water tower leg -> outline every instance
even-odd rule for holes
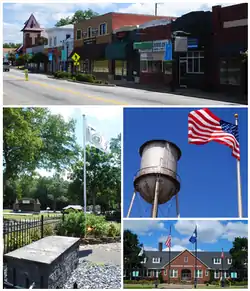
[[[152,208],[152,218],[156,218],[158,215],[158,203],[159,189],[160,191],[159,186],[159,178],[156,179],[155,193],[154,200]]]
[[[178,196],[178,192],[176,195],[176,210],[177,218],[180,218],[179,204]]]
[[[129,209],[127,215],[127,219],[129,217],[131,212],[134,201],[136,195],[136,191],[134,191],[130,204]]]

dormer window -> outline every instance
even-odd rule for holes
[[[188,257],[186,257],[188,256],[184,257],[184,263],[188,263]]]
[[[31,28],[35,27],[34,26],[34,24],[32,20],[30,27]]]
[[[147,258],[145,257],[142,262],[143,263],[145,264],[147,262]]]
[[[228,258],[227,261],[227,262],[230,266],[232,263],[232,258]]]
[[[153,258],[152,261],[152,263],[160,263],[160,258]]]
[[[213,260],[214,264],[221,264],[221,258],[214,258]]]

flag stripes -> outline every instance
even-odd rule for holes
[[[171,246],[171,235],[169,235],[165,243],[165,244],[169,249]]]
[[[202,145],[206,144],[211,141],[214,141],[227,146],[232,149],[232,155],[240,161],[240,149],[238,137],[238,126],[224,121],[219,118],[212,113],[209,109],[202,109],[200,110],[196,110],[189,113],[188,118],[188,142],[191,144]]]

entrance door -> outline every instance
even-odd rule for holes
[[[179,84],[181,88],[187,88],[187,85],[185,84],[187,69],[187,60],[184,60],[180,59],[179,64]]]
[[[191,270],[187,269],[183,269],[181,272],[181,280],[184,281],[190,281],[191,279]]]

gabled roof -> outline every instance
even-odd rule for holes
[[[167,251],[144,251],[145,256],[147,257],[147,262],[143,265],[147,268],[152,269],[163,269],[169,262],[169,252]],[[221,258],[221,252],[212,252],[198,251],[197,254],[197,258],[204,264],[208,266],[208,268],[213,269],[217,269],[221,267],[221,265],[219,264],[214,264],[214,258]],[[228,263],[228,258],[231,258],[231,256],[228,252],[224,252],[224,264],[223,268],[228,269],[232,266]],[[183,251],[171,251],[170,261],[174,260],[176,257],[183,253]],[[160,262],[158,263],[152,263],[152,258],[160,258]],[[195,252],[191,252],[189,251],[191,254],[195,256]]]
[[[24,24],[24,26],[22,30],[20,31],[40,31],[44,30],[40,27],[40,25],[37,21],[34,15],[32,13],[29,18]]]

